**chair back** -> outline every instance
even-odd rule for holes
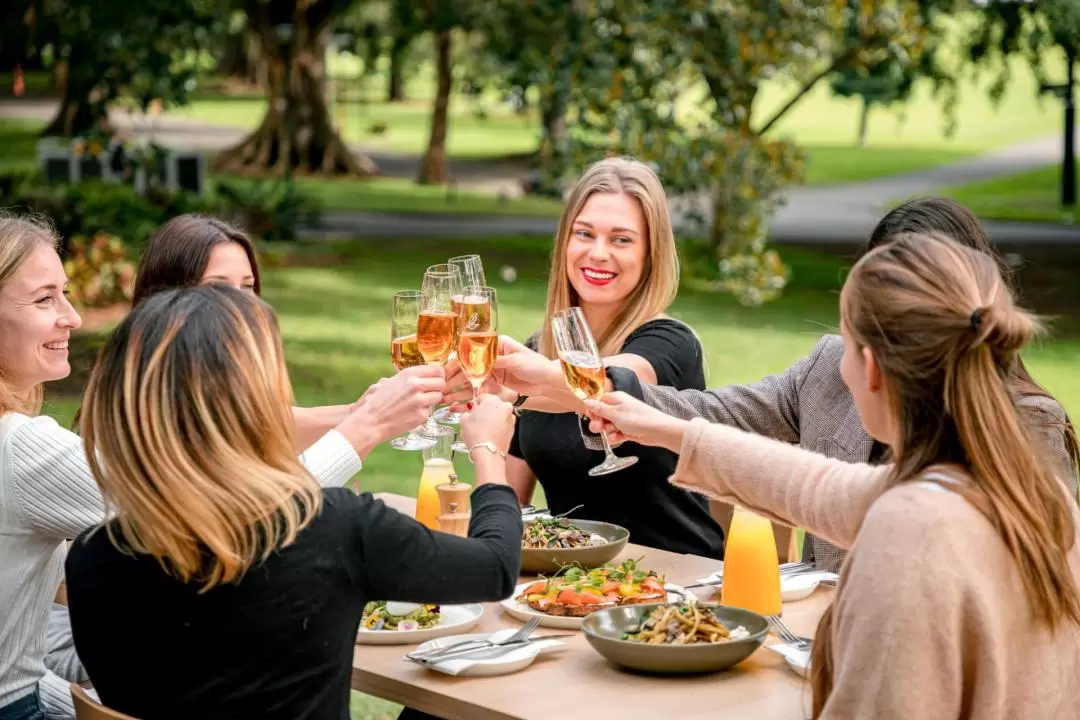
[[[93,700],[83,687],[74,683],[70,686],[75,708],[76,720],[137,720],[130,716],[110,709]]]

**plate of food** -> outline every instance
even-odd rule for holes
[[[396,645],[421,643],[431,639],[465,632],[477,624],[483,613],[481,604],[449,605],[422,604],[391,601],[372,601],[365,606],[356,640],[356,644]]]
[[[666,583],[663,576],[653,571],[638,569],[636,561],[627,559],[618,565],[610,563],[597,568],[568,567],[553,576],[517,586],[512,597],[502,601],[501,606],[511,616],[524,622],[539,617],[541,626],[566,629],[579,629],[586,615],[596,611],[627,605],[681,600],[692,596],[679,586]]]
[[[638,671],[662,674],[690,674],[722,671],[746,659],[762,645],[769,632],[769,624],[765,617],[749,611],[728,606],[699,603],[659,604],[654,603],[615,607],[593,613],[585,619],[582,628],[588,642],[602,656],[617,666]]]
[[[625,547],[629,538],[629,531],[622,527],[604,522],[585,520],[572,520],[565,517],[542,516],[533,518],[524,523],[522,538],[522,573],[554,573],[565,567],[574,565],[587,569],[599,567],[613,560]]]

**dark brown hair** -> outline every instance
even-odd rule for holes
[[[200,285],[214,247],[220,244],[232,242],[242,247],[250,262],[254,281],[254,293],[261,294],[259,266],[254,245],[246,233],[216,218],[194,214],[184,214],[171,219],[158,228],[143,254],[137,269],[132,304],[137,305],[151,295],[167,289]]]
[[[873,230],[865,249],[868,252],[885,244],[897,236],[906,233],[938,234],[949,238],[964,246],[985,254],[994,260],[1002,277],[1015,295],[1017,288],[1013,271],[996,251],[977,217],[969,209],[953,200],[944,197],[928,196],[907,201],[886,214]],[[1062,406],[1060,418],[1044,410],[1036,408],[1024,408],[1035,425],[1062,433],[1072,472],[1077,475],[1080,465],[1080,446],[1073,423]],[[1032,377],[1021,358],[1017,358],[1010,371],[1012,390],[1018,398],[1044,397],[1053,399],[1052,395]]]
[[[1077,538],[1072,505],[1064,484],[1054,473],[1016,403],[1010,376],[1021,350],[1042,328],[1035,317],[1017,306],[992,257],[940,235],[902,234],[870,251],[855,265],[841,292],[842,325],[856,346],[868,349],[883,372],[887,401],[898,429],[892,448],[895,460],[887,480],[887,488],[914,481],[936,466],[947,465],[961,468],[970,482],[956,486],[989,519],[1016,565],[1034,621],[1052,632],[1063,623],[1080,623],[1080,594],[1067,557]],[[824,614],[813,647],[814,718],[820,716],[832,687],[834,665],[831,648],[833,609]]]

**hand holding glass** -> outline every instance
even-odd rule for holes
[[[557,353],[566,383],[571,392],[581,400],[600,399],[606,386],[606,374],[595,340],[580,308],[572,307],[555,314],[552,319],[552,330]],[[605,459],[601,464],[589,470],[589,476],[606,475],[631,466],[639,461],[636,456],[618,457],[613,452],[606,432],[600,432],[605,452]]]

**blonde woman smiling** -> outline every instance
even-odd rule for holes
[[[122,322],[103,351],[86,391],[84,431],[93,473],[116,516],[101,529],[82,534],[72,545],[66,566],[75,645],[103,702],[113,709],[140,718],[265,718],[335,720],[348,717],[352,660],[362,611],[368,600],[444,603],[497,601],[510,595],[519,575],[522,521],[513,492],[506,486],[504,456],[513,428],[511,405],[490,395],[460,424],[469,446],[491,444],[491,452],[474,452],[477,474],[468,539],[432,531],[370,496],[341,488],[322,490],[293,453],[292,394],[273,310],[254,295],[221,284],[166,291],[144,301]]]
[[[839,368],[867,432],[892,450],[893,464],[879,467],[846,463],[722,425],[676,419],[618,392],[588,406],[627,436],[682,453],[671,483],[761,511],[778,520],[802,527],[849,550],[836,599],[820,623],[812,650],[814,718],[902,720],[957,718],[977,720],[1070,720],[1078,716],[1074,686],[1080,674],[1080,516],[1068,482],[1052,472],[1061,465],[1029,431],[1011,388],[1010,374],[1022,349],[1040,329],[1036,320],[1016,305],[992,258],[945,238],[903,234],[863,256],[850,273],[840,297],[844,354]]]
[[[510,452],[509,479],[522,503],[528,503],[539,481],[552,512],[614,523],[628,528],[636,543],[677,552],[722,558],[724,534],[710,514],[704,497],[669,485],[665,478],[673,471],[677,458],[670,451],[628,444],[619,452],[640,458],[636,464],[609,476],[591,477],[587,472],[604,458],[599,439],[584,432],[577,415],[584,407],[567,389],[556,356],[552,333],[552,316],[569,307],[580,306],[605,364],[629,368],[645,382],[703,390],[705,381],[701,345],[691,327],[664,315],[676,295],[679,281],[679,263],[665,191],[655,173],[647,165],[628,158],[609,158],[591,165],[570,193],[560,222],[552,257],[544,326],[525,346],[503,337],[491,389],[502,383],[520,408],[529,412],[521,414]],[[448,387],[464,383],[459,371],[449,372]],[[460,394],[450,394],[448,400],[463,400]]]

